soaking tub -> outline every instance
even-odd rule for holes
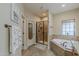
[[[74,44],[78,42],[73,40],[72,41],[70,40],[58,39],[54,39],[50,41],[50,49],[57,55],[62,55],[60,56],[68,55],[66,56],[74,55],[78,55],[78,54],[75,48],[74,49]]]

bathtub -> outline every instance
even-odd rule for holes
[[[73,49],[75,50],[75,53],[76,55],[77,53],[76,49],[75,49],[74,48],[74,43],[75,44],[79,42],[72,40],[73,41],[70,40],[58,39],[54,39],[50,41],[50,48],[54,53],[55,51],[56,55],[73,55]]]

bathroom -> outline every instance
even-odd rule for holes
[[[0,17],[1,15],[0,26],[1,30],[0,31],[0,56],[4,56],[2,55],[9,56],[78,56],[79,54],[79,46],[78,48],[79,42],[79,25],[78,27],[79,23],[79,3],[70,3],[72,4],[64,3],[51,3],[53,4],[47,3],[49,4],[45,3],[41,3],[37,4],[33,3],[7,3],[9,4],[3,3],[5,4],[0,4]]]

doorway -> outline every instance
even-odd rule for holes
[[[39,43],[47,45],[48,41],[48,21],[47,20],[45,21],[41,21],[36,23],[36,42]]]

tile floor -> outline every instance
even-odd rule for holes
[[[23,56],[55,56],[55,55],[51,50],[50,51],[46,45],[38,44],[35,45],[29,48],[23,52]]]

